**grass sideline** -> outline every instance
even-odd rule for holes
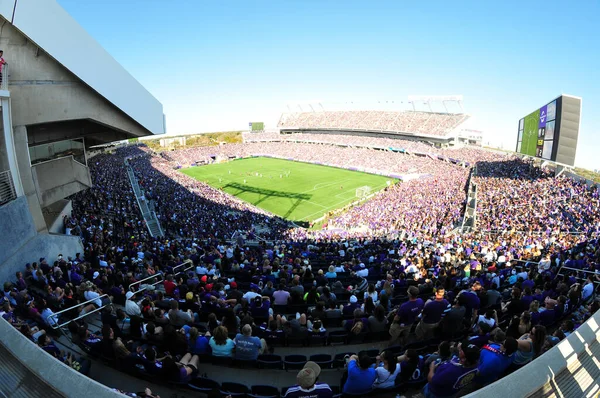
[[[180,170],[185,174],[226,192],[286,219],[298,222],[310,222],[321,217],[327,212],[342,207],[356,199],[356,189],[363,186],[370,186],[373,193],[387,187],[387,181],[396,182],[392,178],[360,172],[331,167],[264,157],[256,157],[236,160],[223,163],[188,168]]]

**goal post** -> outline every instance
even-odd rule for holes
[[[371,194],[371,187],[369,186],[363,186],[356,189],[356,197],[359,198],[363,198]]]

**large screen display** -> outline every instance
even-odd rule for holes
[[[519,121],[519,125],[516,151],[523,154],[550,160],[555,160],[555,143],[557,143],[559,134],[557,124],[557,101],[560,101],[561,97],[531,113]]]

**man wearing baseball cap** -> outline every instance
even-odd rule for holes
[[[321,370],[320,366],[314,362],[308,361],[302,370],[300,370],[297,376],[297,385],[289,388],[284,396],[286,398],[328,398],[332,397],[332,391],[328,384],[324,383],[317,383]]]

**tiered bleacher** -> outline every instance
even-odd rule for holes
[[[449,134],[461,124],[468,119],[468,115],[461,114],[409,111],[364,111],[328,111],[287,113],[282,115],[278,124],[278,128],[285,129],[317,130],[322,129],[350,130],[385,131],[408,133],[418,135],[445,136]]]
[[[155,154],[142,145],[117,149],[113,155],[97,155],[90,164],[94,187],[73,197],[73,216],[65,218],[66,232],[83,238],[84,253],[47,253],[47,258],[34,259],[5,284],[1,316],[50,355],[84,373],[98,360],[134,377],[180,389],[218,395],[292,397],[310,393],[320,397],[377,395],[392,391],[411,395],[423,391],[426,397],[458,396],[486,385],[531,362],[574,331],[599,308],[596,298],[600,260],[598,245],[598,190],[566,177],[556,178],[529,162],[473,149],[443,151],[476,165],[481,229],[464,235],[454,229],[462,215],[469,168],[435,157],[366,149],[390,143],[358,136],[355,147],[307,143],[316,137],[308,136],[306,142],[261,142],[171,151],[168,157]],[[312,231],[291,227],[287,222],[178,172],[175,168],[217,155],[246,157],[259,154],[346,166],[363,166],[400,173],[417,170],[431,177],[396,185],[331,220],[332,229]],[[253,385],[219,381],[206,372],[209,366],[264,369],[269,372],[298,371],[297,386],[272,385],[267,374]],[[149,201],[153,200],[166,236],[152,239],[137,208],[123,163],[127,157]],[[62,324],[74,346],[85,351],[83,358],[54,344]],[[317,379],[330,369],[340,369],[340,382],[323,384]],[[233,231],[242,232],[231,241]],[[261,244],[249,244],[260,237]]]

